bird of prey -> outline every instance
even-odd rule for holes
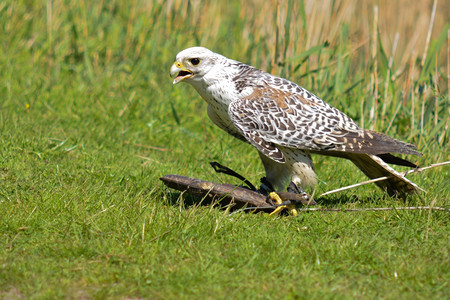
[[[421,190],[418,186],[390,167],[387,163],[413,167],[418,167],[414,164],[390,153],[421,155],[414,145],[400,141],[378,132],[362,129],[349,117],[339,110],[331,106],[307,90],[288,80],[275,76],[243,63],[227,58],[204,47],[192,47],[179,52],[170,70],[170,74],[174,79],[173,83],[185,82],[191,84],[208,104],[207,113],[214,124],[233,136],[254,146],[258,151],[266,172],[265,180],[274,188],[278,190],[284,189],[290,181],[289,187],[300,193],[305,187],[315,185],[317,181],[311,154],[318,154],[349,159],[365,174],[370,178],[388,177],[375,183],[390,195],[403,197]]]

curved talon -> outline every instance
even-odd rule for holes
[[[275,215],[279,214],[282,210],[287,209],[291,215],[296,216],[298,215],[298,211],[296,209],[294,204],[282,205],[281,205],[283,202],[279,195],[275,192],[270,192],[269,195],[270,199],[272,199],[276,204],[281,206],[276,207],[276,208],[272,213],[271,211],[270,215]]]

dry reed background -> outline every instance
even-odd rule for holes
[[[363,84],[364,94],[347,96],[359,99],[336,101],[344,106],[357,102],[358,111],[346,111],[353,117],[360,115],[359,123],[366,128],[389,131],[396,117],[407,107],[409,139],[417,142],[416,136],[426,131],[426,121],[434,117],[434,126],[439,126],[441,135],[436,137],[440,144],[446,144],[449,108],[448,103],[449,68],[447,43],[449,13],[447,1],[430,0],[418,1],[359,1],[355,0],[293,1],[184,1],[180,0],[160,1],[135,1],[130,4],[118,1],[56,1],[38,2],[39,9],[46,14],[45,27],[30,37],[24,47],[33,48],[44,43],[43,54],[36,56],[35,60],[50,67],[59,65],[62,60],[75,62],[84,58],[91,77],[108,69],[107,65],[113,65],[124,60],[139,62],[144,56],[155,58],[155,63],[167,64],[180,49],[196,45],[203,45],[223,54],[297,81],[323,97],[330,98],[327,94],[332,91],[332,97],[339,98],[354,85]],[[17,13],[14,5],[9,5],[6,10],[7,18],[28,18],[32,21],[34,16],[25,12]],[[118,12],[124,27],[109,27],[109,14]],[[158,87],[162,79],[150,77],[151,87]],[[431,42],[441,38],[438,49],[430,50]],[[422,74],[429,74],[435,68],[433,78],[423,78]],[[10,27],[5,32],[14,33],[18,28]],[[337,75],[341,68],[347,69],[341,75]],[[23,19],[8,24],[24,23]],[[430,111],[429,106],[433,106],[434,112]]]

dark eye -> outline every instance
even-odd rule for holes
[[[193,58],[191,59],[190,60],[191,64],[194,65],[194,66],[199,64],[200,63],[200,59],[198,58]]]

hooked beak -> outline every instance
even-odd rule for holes
[[[179,83],[179,82],[191,77],[194,75],[193,72],[189,71],[183,64],[179,62],[175,62],[172,66],[170,70],[170,76],[173,77],[176,75],[175,80],[174,78],[173,84],[175,84]]]

